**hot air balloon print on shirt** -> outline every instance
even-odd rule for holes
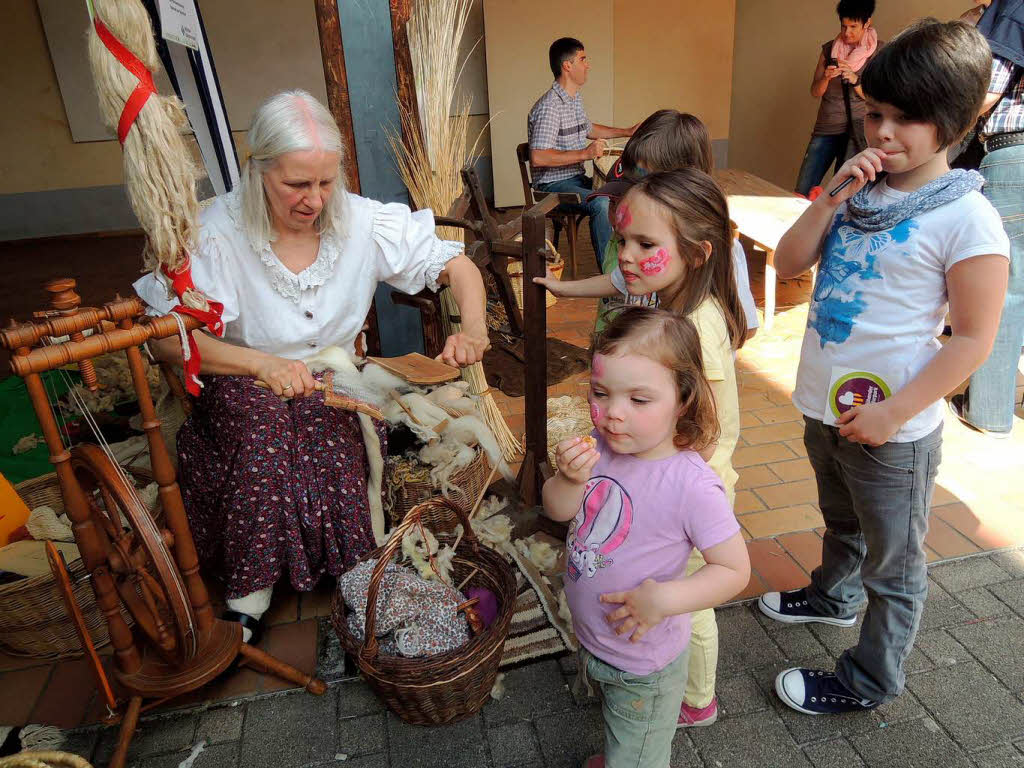
[[[627,492],[613,478],[598,476],[588,481],[580,509],[571,524],[567,541],[569,558],[567,568],[567,576],[575,582],[583,575],[592,579],[599,569],[607,567],[613,563],[610,555],[624,543],[631,528],[633,512],[632,502]]]

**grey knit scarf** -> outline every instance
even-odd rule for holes
[[[869,202],[868,192],[880,182],[881,178],[865,186],[848,201],[846,217],[859,229],[871,232],[889,229],[903,221],[960,198],[972,191],[981,189],[984,183],[984,177],[975,170],[954,169],[910,193],[900,201],[887,205],[878,206]]]

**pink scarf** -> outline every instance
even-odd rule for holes
[[[876,30],[870,26],[865,32],[859,44],[855,46],[847,45],[842,39],[842,35],[837,36],[832,45],[831,56],[837,61],[845,61],[855,72],[860,70],[876,49],[878,41],[878,36]]]

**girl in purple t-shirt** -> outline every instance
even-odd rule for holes
[[[698,333],[689,320],[666,311],[636,307],[623,310],[596,341],[593,349],[590,400],[596,438],[571,438],[556,447],[557,475],[546,482],[543,491],[545,513],[554,520],[568,521],[566,594],[581,647],[580,671],[586,681],[599,683],[607,734],[604,754],[590,757],[585,768],[632,766],[666,768],[686,683],[690,612],[719,605],[741,591],[749,579],[749,563],[743,539],[719,478],[697,451],[712,450],[718,431],[714,399],[703,371]],[[687,558],[695,546],[708,564],[690,576],[685,576]]]

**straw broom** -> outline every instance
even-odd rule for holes
[[[455,92],[462,66],[458,60],[458,50],[473,0],[416,0],[407,28],[420,114],[412,114],[403,104],[400,109],[404,140],[392,131],[387,134],[399,171],[416,207],[444,213],[462,192],[460,172],[468,157],[475,154],[480,134],[467,153],[469,103],[468,98],[454,110]],[[468,382],[473,393],[479,396],[479,408],[482,416],[496,438],[506,461],[513,463],[522,451],[521,443],[510,430],[490,393],[482,364],[477,363],[462,369],[462,378]],[[451,319],[460,313],[450,290],[446,288],[441,292],[442,320],[447,335],[458,333],[462,327]],[[463,231],[457,228],[438,227],[438,236],[450,240],[463,240]]]

